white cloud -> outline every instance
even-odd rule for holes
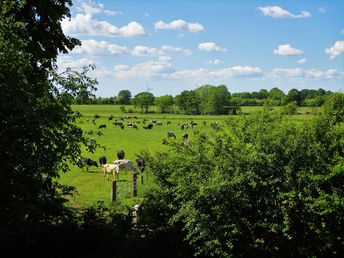
[[[91,64],[95,64],[96,63],[94,59],[92,58],[87,58],[75,59],[69,56],[62,56],[57,58],[57,65],[59,69],[59,71],[65,71],[67,67],[70,68],[72,68],[74,70],[78,70],[82,68],[83,66],[87,66]]]
[[[197,33],[204,31],[204,27],[201,24],[197,23],[189,23],[181,19],[177,20],[175,20],[170,23],[166,23],[162,21],[161,20],[155,23],[155,29],[158,30],[164,30],[162,29],[169,30],[176,30],[188,32]]]
[[[300,59],[296,62],[299,64],[303,64],[306,63],[307,60],[304,58]]]
[[[170,56],[159,56],[159,61],[166,62],[172,59]]]
[[[206,63],[209,64],[213,65],[217,65],[224,62],[222,62],[222,61],[218,59],[213,59],[215,60],[210,60]]]
[[[191,55],[192,53],[192,51],[188,49],[184,49],[179,47],[176,47],[164,45],[161,47],[162,51],[168,51],[181,52],[185,54],[186,55]]]
[[[199,50],[205,51],[208,52],[224,52],[228,50],[225,48],[221,48],[217,46],[214,42],[203,42],[205,43],[200,43],[198,46]]]
[[[76,7],[77,9],[78,10],[86,14],[96,14],[103,13],[110,16],[113,16],[122,14],[121,12],[117,11],[108,10],[104,9],[104,5],[101,3],[96,3],[95,1],[89,0],[87,0],[89,1],[79,2]]]
[[[290,11],[285,10],[278,6],[267,6],[263,7],[258,7],[258,10],[265,16],[270,16],[276,18],[302,18],[311,17],[311,15],[310,13],[306,11],[302,11],[301,14],[296,15],[289,12]]]
[[[330,59],[334,59],[338,56],[344,53],[344,41],[337,41],[332,47],[325,49],[325,53],[329,55],[330,57]]]
[[[344,74],[343,72],[339,72],[335,69],[331,68],[326,71],[322,71],[318,69],[314,69],[316,68],[306,70],[299,68],[275,68],[270,71],[269,76],[270,77],[274,79],[293,80],[302,80],[309,79],[322,80],[337,79],[344,78]]]
[[[97,41],[92,39],[90,40],[83,40],[81,43],[83,44],[80,46],[78,46],[74,49],[73,49],[72,53],[78,54],[97,55],[118,55],[125,54],[129,53],[127,47],[114,44],[109,44],[108,42],[104,41]]]
[[[293,55],[299,55],[305,53],[301,50],[293,48],[290,44],[286,44],[284,45],[279,45],[278,48],[273,51],[275,54],[284,56]]]
[[[80,35],[84,35],[116,37],[123,37],[125,38],[130,37],[141,36],[146,34],[144,29],[142,25],[134,21],[131,22],[127,25],[119,28],[105,21],[100,21],[96,19],[93,19],[91,14],[77,14],[75,17],[70,19],[66,18],[61,22],[62,28],[65,34]]]
[[[132,56],[136,56],[153,55],[157,55],[159,54],[159,50],[155,48],[151,48],[144,46],[138,45],[140,46],[135,46],[133,50],[132,49],[131,54]]]
[[[218,77],[223,77],[221,78],[228,77],[258,77],[262,76],[262,71],[260,67],[242,66],[235,66],[233,67],[229,67],[213,71],[209,72],[210,77],[211,76]]]
[[[186,80],[203,78],[208,79],[225,79],[231,77],[244,77],[248,78],[261,77],[262,75],[262,71],[260,67],[240,66],[229,67],[225,68],[216,70],[208,70],[203,68],[183,70],[177,70],[167,61],[160,60],[158,61],[151,61],[143,63],[140,63],[132,67],[125,65],[116,65],[112,70],[108,72],[103,72],[106,74],[112,73],[112,77],[120,79],[124,79],[142,77],[148,78],[163,79],[182,79]]]
[[[129,66],[125,65],[117,65],[113,67],[113,75],[115,78],[122,79],[132,78],[143,77],[159,77],[163,74],[168,74],[174,72],[174,69],[173,69],[171,64],[167,62],[155,61],[148,61],[150,62],[140,63],[130,68]]]

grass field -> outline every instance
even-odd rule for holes
[[[100,136],[96,134],[92,135],[103,148],[98,148],[95,153],[89,153],[84,148],[82,156],[91,158],[97,162],[100,156],[106,156],[109,163],[117,158],[117,151],[121,149],[126,153],[125,158],[135,161],[138,154],[142,151],[147,151],[151,153],[161,150],[166,150],[167,146],[162,144],[162,139],[167,137],[167,131],[173,131],[177,137],[176,141],[182,141],[182,137],[183,133],[188,133],[191,141],[193,136],[191,130],[181,130],[178,125],[180,123],[187,123],[192,120],[198,124],[195,128],[203,130],[211,130],[210,122],[222,122],[230,116],[195,116],[176,114],[143,114],[139,113],[125,114],[120,112],[119,106],[113,105],[74,105],[73,109],[79,111],[83,116],[78,120],[77,124],[86,132],[92,130],[97,131],[99,125],[104,124],[108,127],[100,131],[104,134]],[[105,206],[114,206],[121,209],[125,206],[130,206],[141,201],[145,192],[154,187],[153,178],[144,176],[144,184],[140,185],[140,180],[138,180],[138,197],[133,198],[131,188],[131,171],[120,175],[120,179],[118,183],[118,203],[111,203],[112,176],[109,180],[103,178],[100,167],[91,167],[90,172],[84,172],[71,164],[71,171],[61,175],[60,183],[76,187],[78,193],[71,198],[68,204],[69,206],[78,208],[94,204],[98,201],[104,201]],[[137,129],[125,127],[122,131],[119,126],[115,126],[107,119],[112,115],[117,119],[128,116],[137,116],[139,119],[127,119],[122,123],[126,124],[129,121],[141,121]],[[314,111],[310,108],[298,108],[298,114],[291,117],[297,121],[303,121],[311,118]],[[150,130],[143,129],[142,119],[151,120],[158,120],[162,122],[161,126],[156,125]],[[243,113],[252,113],[263,109],[261,107],[242,107]],[[91,122],[95,114],[100,115],[95,124]],[[134,107],[126,107],[127,110],[131,109],[135,111]],[[207,122],[205,127],[202,122]],[[168,120],[171,124],[167,125]]]

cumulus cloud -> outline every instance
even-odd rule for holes
[[[98,3],[94,1],[90,0],[86,1],[83,1],[78,3],[76,7],[78,11],[80,11],[86,14],[96,14],[103,13],[110,16],[113,16],[122,14],[121,12],[104,9],[104,5],[102,3]]]
[[[300,59],[296,62],[299,64],[303,64],[306,63],[307,60],[304,58]]]
[[[141,36],[146,34],[143,26],[140,24],[134,21],[131,22],[127,25],[119,28],[105,21],[100,21],[96,19],[92,18],[92,14],[77,14],[75,17],[70,19],[66,18],[61,22],[62,28],[65,34],[78,35],[106,36],[111,37],[122,37],[126,38],[131,37]]]
[[[334,59],[338,56],[344,53],[344,41],[337,41],[332,47],[325,49],[325,53],[329,55],[330,57],[330,59]]]
[[[155,23],[155,29],[158,30],[175,30],[187,32],[198,33],[204,31],[204,27],[201,24],[197,23],[190,23],[185,21],[181,19],[177,19],[179,20],[175,20],[170,23],[166,23],[162,21],[161,20]]]
[[[273,51],[275,54],[284,56],[295,55],[299,55],[305,53],[301,50],[293,48],[290,44],[286,44],[284,45],[279,45],[278,48]]]
[[[132,67],[125,65],[116,65],[112,70],[112,76],[119,79],[124,79],[142,77],[148,77],[158,79],[197,79],[201,78],[224,79],[231,77],[244,77],[248,78],[261,77],[262,75],[262,71],[260,67],[240,66],[236,66],[215,70],[209,70],[202,68],[195,69],[175,70],[169,62],[162,60],[157,61],[152,61],[138,64]]]
[[[138,45],[140,46],[135,46],[133,50],[132,49],[131,54],[132,56],[136,56],[153,55],[157,55],[159,54],[159,50],[155,48],[151,48],[144,46]]]
[[[289,12],[290,11],[285,10],[278,6],[267,6],[263,7],[258,7],[258,10],[265,16],[270,16],[276,18],[304,18],[311,17],[311,13],[310,13],[306,11],[302,11],[301,14],[296,15]]]
[[[81,41],[82,45],[81,46],[77,46],[72,52],[73,53],[78,54],[97,55],[95,56],[104,55],[118,55],[125,54],[129,53],[127,47],[114,44],[109,44],[108,42],[104,41],[97,41],[92,39],[90,40],[85,40]]]
[[[209,64],[213,65],[217,65],[224,62],[222,62],[222,61],[218,59],[213,59],[215,60],[210,60],[206,63]]]
[[[192,53],[192,51],[188,49],[184,49],[179,47],[175,47],[171,46],[163,45],[161,48],[162,51],[168,51],[181,52],[185,54],[186,55],[191,55]]]
[[[166,62],[172,59],[170,56],[159,56],[159,61]]]
[[[209,52],[224,52],[228,50],[225,48],[221,48],[217,46],[214,42],[203,42],[205,43],[200,43],[198,46],[199,50]]]
[[[59,71],[63,72],[64,71],[68,68],[72,68],[74,70],[80,70],[83,66],[87,66],[91,64],[95,64],[97,62],[92,58],[87,58],[75,59],[69,56],[62,56],[57,58],[57,65],[59,69]]]
[[[339,72],[335,69],[331,68],[326,71],[322,71],[318,69],[314,69],[316,68],[306,70],[299,68],[275,68],[270,71],[269,76],[270,77],[274,79],[293,80],[297,79],[300,80],[311,79],[320,80],[339,79],[344,77],[344,73],[343,72]]]

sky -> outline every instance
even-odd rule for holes
[[[62,22],[62,28],[65,34],[79,39],[82,45],[75,48],[68,54],[59,55],[57,63],[60,71],[64,71],[68,67],[77,70],[85,65],[94,64],[96,69],[88,75],[98,80],[98,89],[95,93],[97,97],[109,97],[116,96],[120,90],[130,90],[133,96],[144,91],[149,91],[156,96],[169,95],[175,96],[186,90],[193,90],[202,85],[226,85],[230,93],[256,91],[278,87],[286,93],[291,89],[322,89],[339,92],[344,92],[344,1],[340,0],[319,1],[315,0],[261,1],[217,0],[135,0],[79,0],[73,2],[71,9],[71,18],[65,18]]]

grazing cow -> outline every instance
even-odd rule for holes
[[[203,126],[206,126],[206,122],[204,120],[203,122]]]
[[[106,129],[106,125],[104,124],[101,125],[97,128],[99,129],[103,128]]]
[[[166,138],[162,139],[162,144],[167,145],[169,144],[167,140],[165,139]]]
[[[167,137],[169,138],[174,137],[172,138],[176,139],[176,137],[174,133],[170,131],[167,132]]]
[[[171,121],[167,121],[167,125],[171,125]]]
[[[140,172],[143,172],[145,167],[145,163],[143,159],[137,158],[136,160],[136,164],[139,169]]]
[[[119,160],[123,160],[125,157],[125,152],[123,150],[119,150],[117,153],[117,156]]]
[[[96,125],[95,120],[94,118],[92,121],[92,122],[95,126]]]
[[[119,124],[120,128],[123,130],[124,129],[124,125],[122,124],[123,123]]]
[[[104,178],[106,174],[108,181],[109,179],[109,175],[113,173],[114,179],[115,180],[117,176],[117,179],[119,179],[119,166],[115,164],[103,164],[102,166],[102,170],[103,176]]]
[[[185,125],[184,124],[180,124],[180,129],[183,130],[184,130]]]
[[[153,128],[153,124],[148,124],[147,126],[143,126],[144,129],[152,129]]]
[[[113,161],[114,164],[118,166],[118,174],[121,171],[126,171],[130,170],[136,173],[137,171],[137,170],[134,165],[132,161],[128,160],[121,159]]]
[[[113,120],[113,115],[111,115],[108,119],[108,121]]]
[[[156,125],[162,125],[162,122],[160,121],[156,121]]]
[[[85,158],[79,157],[76,162],[76,165],[83,170],[84,170],[84,167],[86,167],[86,171],[89,172],[89,167],[92,166],[98,167],[98,166],[97,162],[92,160],[89,158]]]
[[[183,138],[184,140],[188,139],[188,134],[186,132],[184,135],[183,133]]]
[[[99,162],[101,166],[107,163],[107,160],[105,156],[101,156],[100,158],[99,156]]]
[[[94,119],[96,119],[100,117],[98,114],[95,114],[94,117]]]

